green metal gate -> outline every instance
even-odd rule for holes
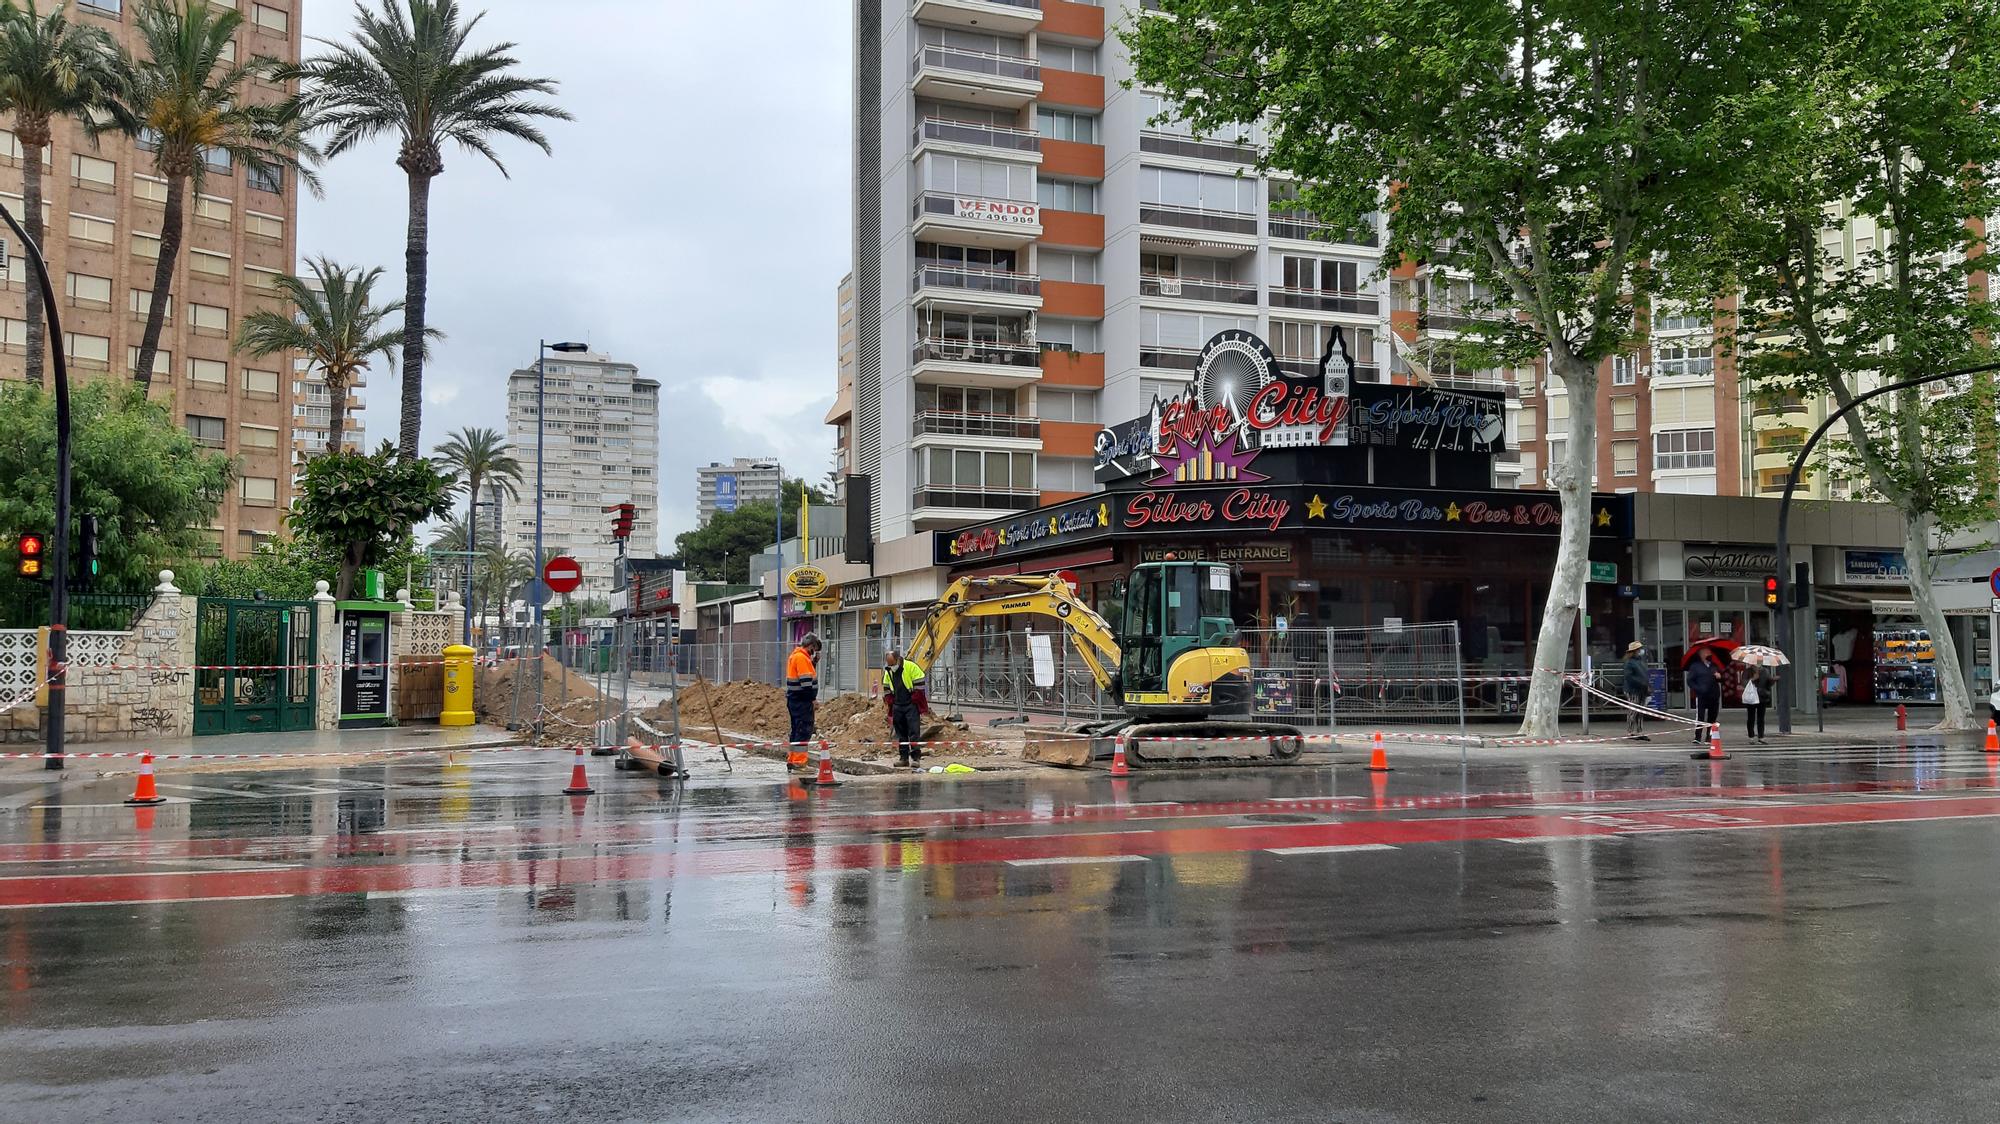
[[[306,730],[314,727],[317,648],[317,617],[311,602],[203,598],[198,601],[196,695],[194,731],[197,735]]]

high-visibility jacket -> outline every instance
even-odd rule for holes
[[[802,645],[794,648],[787,661],[785,687],[788,693],[801,692],[809,697],[816,697],[817,685],[816,669],[812,657]]]
[[[911,660],[903,659],[896,669],[884,668],[883,683],[886,695],[897,703],[910,701],[911,692],[921,688],[925,677],[921,668]]]

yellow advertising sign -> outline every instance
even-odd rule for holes
[[[815,566],[803,565],[792,569],[786,576],[786,587],[794,596],[809,600],[816,599],[828,591],[830,583],[826,574]]]

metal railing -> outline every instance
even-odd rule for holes
[[[1035,507],[1040,501],[1040,494],[1038,490],[934,488],[920,485],[913,494],[912,503],[917,508],[929,507],[989,511],[1015,511]]]
[[[1040,152],[1042,139],[1034,132],[1001,126],[939,118],[925,118],[920,122],[912,142],[919,143],[926,140],[988,147],[1020,152]]]
[[[1320,725],[1377,722],[1454,725],[1463,733],[1466,719],[1466,683],[1463,675],[1457,621],[1386,628],[1303,628],[1245,630],[1238,635],[1250,658],[1253,714]]]
[[[915,420],[915,436],[932,435],[1031,439],[1039,439],[1041,431],[1039,419],[1004,414],[974,413],[937,410],[926,410],[918,413]]]
[[[1041,291],[1040,277],[1031,274],[946,264],[921,263],[915,272],[914,287],[918,289],[930,287],[1019,296],[1039,296]]]
[[[1153,275],[1141,275],[1141,295],[1236,304],[1255,305],[1257,300],[1256,286],[1250,284],[1227,280],[1172,277]]]
[[[1142,367],[1192,371],[1198,366],[1200,349],[1141,344],[1140,363]]]
[[[947,338],[926,338],[917,341],[913,349],[913,362],[940,361],[984,364],[1039,369],[1041,352],[1034,344]]]
[[[1202,209],[1150,202],[1141,202],[1140,219],[1142,223],[1217,232],[1255,235],[1257,228],[1256,215],[1240,212]]]
[[[1141,152],[1145,152],[1241,164],[1254,164],[1259,157],[1255,145],[1249,142],[1210,138],[1196,138],[1153,130],[1142,130],[1140,137]]]
[[[1379,308],[1379,299],[1373,295],[1334,290],[1278,287],[1270,288],[1270,303],[1273,308],[1279,308],[1376,315]]]
[[[1270,237],[1312,241],[1335,241],[1343,244],[1375,246],[1379,244],[1379,233],[1371,229],[1359,235],[1339,231],[1334,227],[1306,214],[1273,210],[1267,219]]]
[[[1031,629],[999,632],[962,630],[943,654],[937,666],[927,670],[928,689],[934,707],[946,710],[973,709],[1053,716],[1074,721],[1096,720],[1119,712],[1115,703],[1099,690],[1093,676],[1062,631]],[[1048,643],[1051,673],[1038,679],[1035,672],[1034,649]]]
[[[1038,82],[1040,78],[1040,66],[1031,58],[939,45],[925,45],[918,51],[915,61],[917,68],[925,67],[1004,78]]]

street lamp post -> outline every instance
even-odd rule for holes
[[[1793,461],[1780,503],[1775,544],[1775,556],[1778,605],[1775,610],[1774,638],[1781,652],[1792,657],[1791,584],[1789,553],[1789,515],[1797,483],[1814,448],[1834,423],[1862,404],[1882,395],[1952,378],[2000,370],[2000,362],[1955,369],[1891,383],[1856,396],[1822,421],[1800,448]],[[1777,715],[1781,734],[1791,732],[1792,686],[1778,691]],[[1817,689],[1817,667],[1812,675]]]
[[[587,352],[588,344],[575,342],[549,343],[545,340],[538,340],[536,404],[537,408],[535,505],[533,565],[537,568],[536,581],[540,580],[539,570],[543,554],[544,502],[546,353],[552,350],[563,353]],[[546,639],[543,618],[543,607],[539,598],[534,600],[533,621],[536,637],[535,651],[536,669],[535,673],[537,717],[533,725],[538,733],[541,726],[539,716],[543,653]]]

